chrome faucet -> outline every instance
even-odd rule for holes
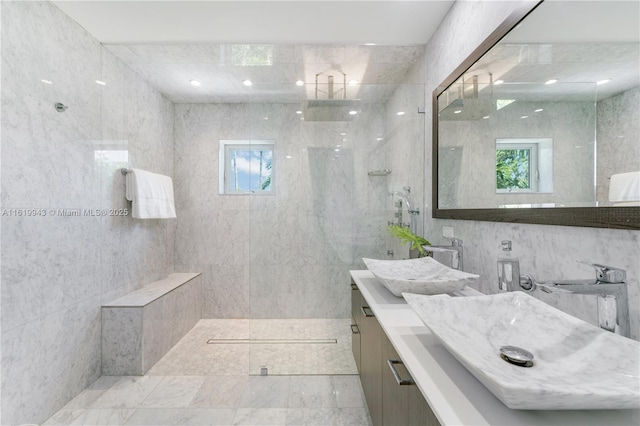
[[[569,280],[563,281],[537,282],[529,275],[520,275],[520,287],[527,291],[532,291],[537,288],[547,293],[585,294],[598,296],[598,319],[600,328],[616,333],[616,325],[621,336],[630,337],[630,330],[628,296],[626,281],[626,271],[622,269],[599,264],[592,264],[585,262],[578,262],[593,266],[596,271],[596,279]]]
[[[444,245],[423,245],[422,247],[425,251],[434,253],[439,252],[449,253],[451,256],[451,265],[453,269],[462,270],[463,268],[463,240],[456,238],[448,238],[452,241],[450,246]]]

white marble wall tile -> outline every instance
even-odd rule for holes
[[[100,319],[99,298],[96,297],[37,319],[2,333],[2,376],[4,385],[2,389],[2,424],[40,423],[67,403],[88,384],[96,380],[100,373]]]
[[[121,64],[84,30],[50,2],[10,2],[2,2],[2,158],[2,202],[4,208],[125,208],[123,176],[117,171],[129,151],[129,166],[136,166],[171,175],[173,168],[173,106],[129,69]],[[129,217],[50,217],[44,218],[2,218],[2,287],[3,367],[6,379],[16,375],[10,382],[3,381],[3,422],[36,423],[43,421],[97,378],[100,370],[100,307],[102,303],[164,276],[173,270],[173,244],[175,223],[171,221],[134,221]],[[121,159],[96,159],[96,150],[122,150]],[[28,353],[12,348],[19,338],[29,338]],[[65,113],[58,113],[52,106],[55,101],[70,106]],[[107,86],[99,86],[94,80],[107,81]],[[19,387],[9,387],[8,383],[20,383]],[[54,84],[44,84],[41,79],[49,80]]]
[[[340,267],[346,272],[355,255],[380,250],[374,238],[362,234],[381,232],[383,228],[374,221],[382,218],[375,210],[384,207],[384,183],[372,184],[367,175],[369,159],[375,158],[381,168],[383,155],[375,156],[368,154],[382,145],[374,139],[384,134],[384,107],[377,105],[363,105],[363,115],[353,122],[301,122],[295,112],[301,106],[278,104],[176,105],[176,186],[184,189],[176,237],[176,262],[181,270],[192,264],[202,270],[205,296],[204,317],[291,318],[301,316],[327,318],[343,318],[348,316],[348,304],[343,302],[347,279],[337,275],[330,269]],[[220,196],[217,192],[217,152],[219,139],[274,139],[276,143],[276,196],[246,197]],[[305,301],[313,298],[313,307],[302,312]]]
[[[144,317],[142,308],[128,307],[120,307],[112,308],[104,307],[102,311],[102,374],[115,376],[130,375],[139,375],[144,373],[143,364],[143,341],[144,337],[143,326]]]
[[[142,373],[146,372],[170,350],[198,321],[201,317],[202,309],[202,294],[201,277],[197,277],[184,285],[168,293],[163,297],[144,307],[142,330],[143,334],[142,341]]]
[[[99,256],[99,248],[92,243],[100,238],[99,219],[82,217],[4,217],[1,224],[4,228],[2,244],[3,261],[2,268],[3,280],[2,293],[3,305],[2,329],[8,331],[27,322],[71,306],[100,293],[100,282],[96,277],[99,267],[95,261]],[[68,238],[76,234],[77,239]]]

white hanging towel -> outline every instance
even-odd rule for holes
[[[640,205],[640,171],[635,172],[623,173],[612,175],[610,180],[609,195],[609,201],[614,203],[613,206],[636,206]]]
[[[126,196],[127,200],[132,201],[132,217],[142,219],[176,218],[172,179],[168,176],[153,173],[139,169],[129,169],[126,175]]]

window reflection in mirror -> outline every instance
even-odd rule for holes
[[[529,139],[496,139],[496,193],[553,193],[553,142],[551,138],[531,138]]]

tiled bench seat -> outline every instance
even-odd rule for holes
[[[147,371],[163,356],[201,319],[202,307],[202,297],[201,278],[199,273],[174,273],[169,276],[107,303],[102,306],[102,375],[142,375]]]

